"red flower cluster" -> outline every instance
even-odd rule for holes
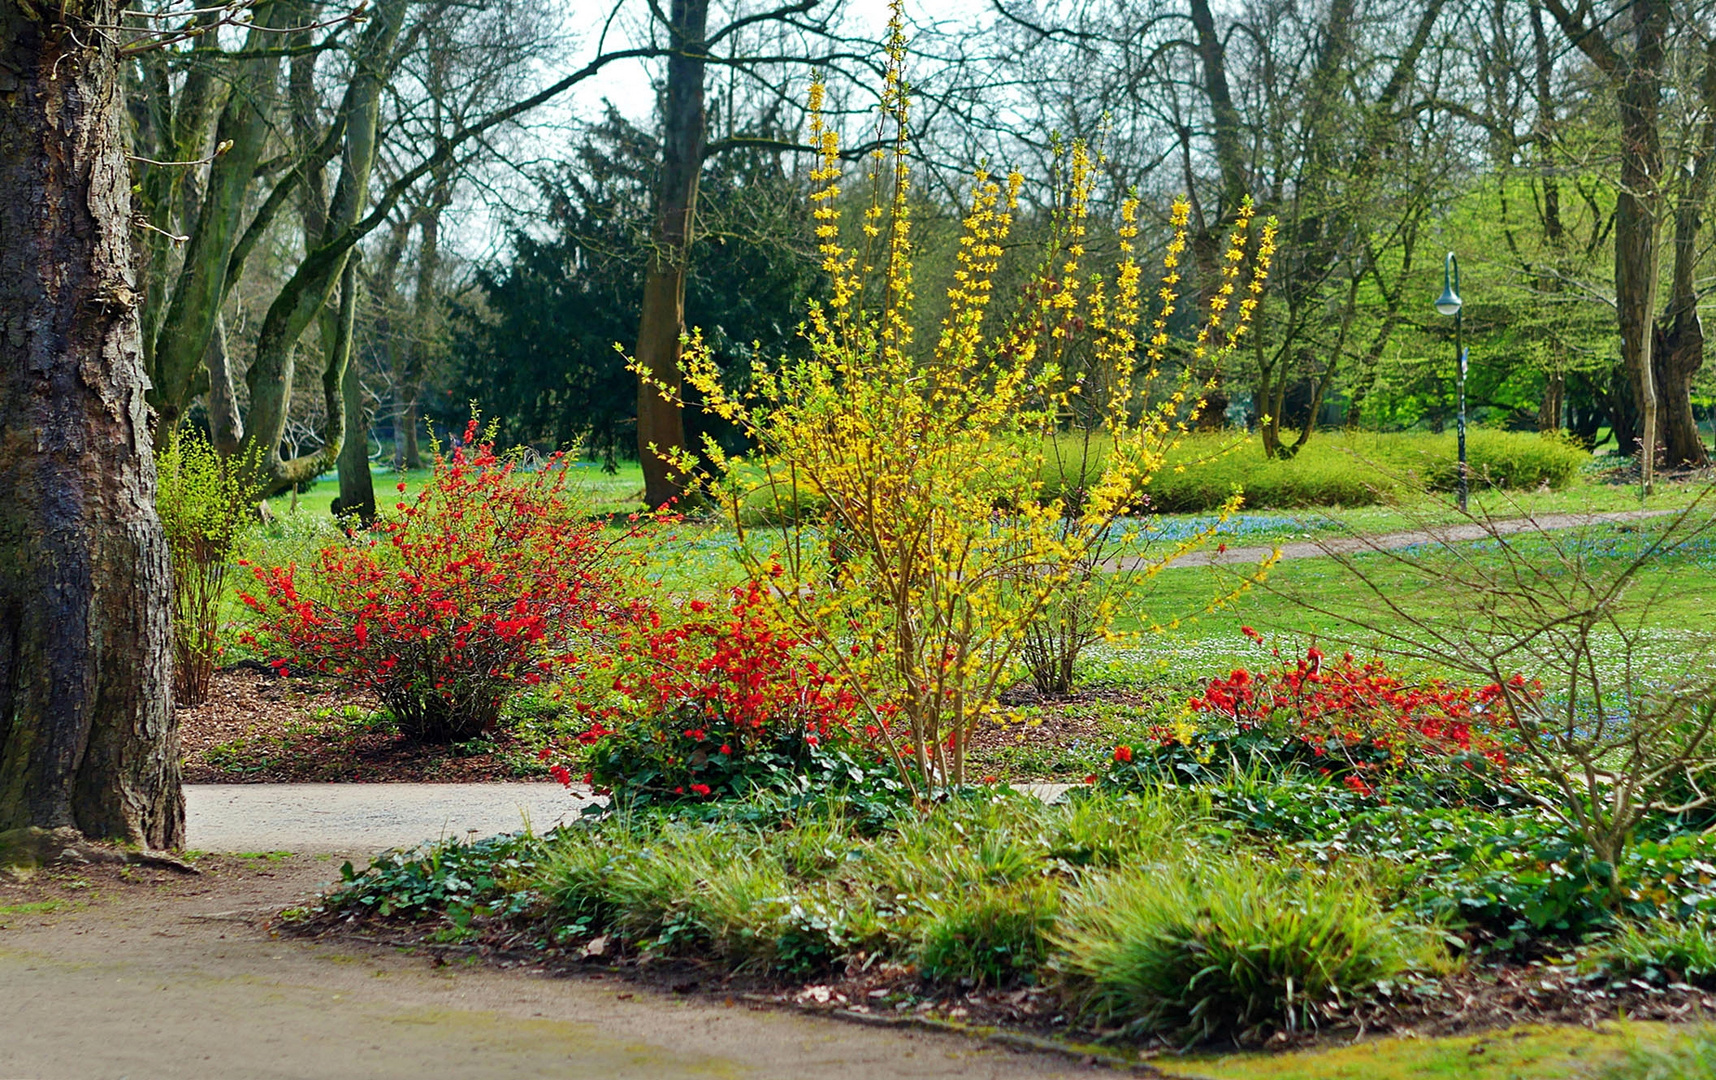
[[[582,643],[615,622],[632,620],[638,612],[614,587],[613,550],[629,534],[604,536],[603,522],[578,518],[567,497],[570,462],[558,456],[532,472],[499,459],[471,421],[463,446],[436,461],[434,476],[413,503],[397,503],[398,517],[378,523],[373,537],[323,548],[309,586],[300,586],[297,566],[252,568],[264,595],[241,598],[262,615],[260,642],[292,663],[372,689],[389,706],[405,734],[427,741],[461,741],[494,726],[506,697],[519,686],[535,684],[575,658]]]
[[[806,655],[805,643],[771,619],[761,583],[733,588],[728,609],[721,617],[696,618],[647,636],[635,673],[616,680],[615,686],[647,715],[678,717],[685,726],[680,732],[689,743],[719,745],[722,755],[738,753],[760,737],[771,742],[785,731],[800,733],[815,741],[849,731],[860,704],[839,680]],[[709,605],[692,603],[693,614],[707,614]]]
[[[745,791],[753,779],[748,770],[768,771],[806,748],[851,740],[861,703],[842,681],[811,657],[805,642],[772,618],[764,582],[732,589],[725,611],[701,600],[687,604],[687,620],[634,637],[621,657],[611,687],[625,700],[620,704],[585,709],[594,719],[578,741],[593,747],[591,759],[597,782],[617,789],[636,785],[679,796],[713,797],[720,791]]]
[[[1409,755],[1480,755],[1499,766],[1507,763],[1502,746],[1491,732],[1505,722],[1487,712],[1503,691],[1498,685],[1479,689],[1431,678],[1411,685],[1388,671],[1380,658],[1360,663],[1349,653],[1332,662],[1314,645],[1296,662],[1264,671],[1233,670],[1227,677],[1213,679],[1187,704],[1195,712],[1228,720],[1241,730],[1283,724],[1317,756],[1336,755],[1355,768],[1370,769],[1405,763]],[[1371,786],[1356,775],[1344,779],[1353,790],[1368,794]],[[1245,627],[1245,636],[1260,642],[1263,636]]]

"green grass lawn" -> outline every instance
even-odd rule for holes
[[[635,462],[620,462],[616,473],[606,473],[598,461],[577,461],[574,466],[574,486],[588,501],[594,512],[606,513],[628,512],[642,505],[643,481],[641,467]],[[266,500],[270,511],[278,520],[302,515],[324,519],[331,519],[331,505],[339,492],[337,473],[330,471],[317,478],[305,492],[282,494]],[[372,463],[371,472],[378,508],[386,511],[400,500],[399,482],[405,483],[404,497],[414,497],[431,475],[429,468],[402,472]]]
[[[1371,601],[1367,591],[1331,559],[1313,558],[1281,562],[1266,582],[1211,612],[1210,602],[1243,586],[1244,567],[1202,568],[1171,567],[1156,576],[1143,600],[1117,627],[1129,637],[1119,645],[1092,650],[1086,664],[1086,678],[1121,683],[1181,681],[1241,662],[1256,663],[1260,651],[1240,637],[1239,626],[1251,624],[1292,648],[1332,636],[1334,621],[1306,610],[1299,598],[1313,596],[1319,605],[1341,610]],[[1220,525],[1214,543],[1263,547],[1339,535],[1374,535],[1460,520],[1450,498],[1427,496],[1407,505],[1238,513]],[[713,597],[744,578],[737,536],[726,526],[693,520],[674,526],[654,543],[649,558],[652,576],[670,595]],[[328,475],[296,499],[284,494],[268,501],[274,519],[255,537],[251,557],[259,562],[308,564],[321,546],[339,537],[329,506],[337,493],[337,479]],[[1561,491],[1534,493],[1477,493],[1473,506],[1498,518],[1635,509],[1639,504],[1635,490],[1586,480]],[[1665,629],[1708,623],[1716,612],[1716,557],[1703,556],[1669,563],[1644,576],[1639,588],[1664,588],[1658,619]],[[643,481],[636,463],[626,463],[612,476],[592,461],[578,464],[577,478],[595,512],[611,513],[634,509]],[[1460,598],[1375,555],[1360,561],[1378,567],[1381,579],[1434,615],[1458,618]],[[386,514],[400,497],[395,485],[403,481],[407,498],[415,495],[430,474],[375,472],[378,501]],[[1161,515],[1155,526],[1170,539],[1217,523],[1209,514]],[[1652,510],[1684,507],[1701,490],[1697,484],[1667,485],[1647,503]],[[780,532],[764,527],[748,530],[747,541],[760,554],[779,542]],[[1625,526],[1598,526],[1585,530],[1592,538],[1624,535]],[[226,621],[241,622],[245,612],[229,597]]]

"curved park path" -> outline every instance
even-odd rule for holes
[[[1279,557],[1284,560],[1402,549],[1418,545],[1467,542],[1534,531],[1564,530],[1602,524],[1616,524],[1675,514],[1681,511],[1664,509],[1606,512],[1582,514],[1563,513],[1479,523],[1466,522],[1427,526],[1421,529],[1363,536],[1333,536],[1322,539],[1291,542],[1279,546]],[[1174,560],[1170,568],[1259,563],[1278,550],[1275,546],[1224,547],[1218,550],[1197,550]],[[1132,569],[1147,565],[1152,561],[1142,558],[1117,559],[1114,568]]]

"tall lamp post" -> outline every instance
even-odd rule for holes
[[[1459,294],[1459,266],[1454,252],[1448,252],[1444,266],[1444,289],[1433,305],[1440,314],[1453,317],[1458,371],[1458,402],[1457,425],[1458,462],[1457,485],[1458,507],[1463,514],[1468,509],[1468,481],[1466,427],[1466,381],[1468,366],[1466,349],[1463,344],[1462,298]]]

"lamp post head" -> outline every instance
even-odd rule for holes
[[[1454,316],[1460,313],[1463,303],[1458,291],[1459,287],[1459,272],[1457,258],[1451,251],[1446,257],[1444,267],[1444,290],[1434,303],[1435,309],[1444,316]]]

